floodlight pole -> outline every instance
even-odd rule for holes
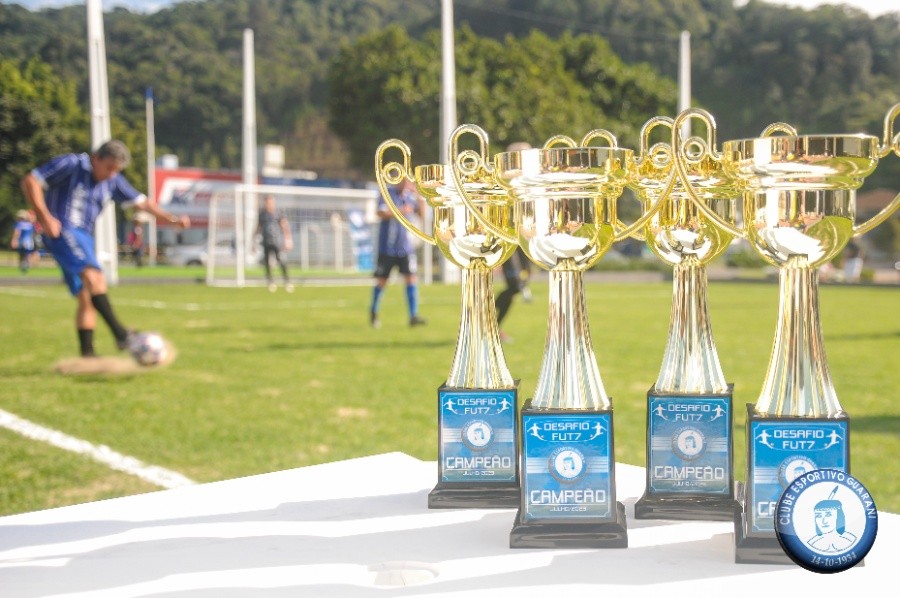
[[[678,108],[679,113],[691,107],[691,56],[690,33],[684,29],[680,34],[679,54],[678,89],[679,89]],[[682,130],[682,135],[685,140],[689,137],[691,132],[690,119],[685,119]]]
[[[449,164],[448,150],[447,146],[451,134],[457,125],[455,75],[455,61],[453,0],[441,0],[442,75],[441,96],[441,127],[439,155],[441,164]],[[461,277],[460,270],[445,258],[441,260],[442,279],[444,283],[459,282]],[[425,243],[426,280],[431,283],[431,276],[432,246]]]
[[[147,191],[148,201],[157,202],[155,183],[155,148],[154,101],[152,87],[147,87],[145,94],[146,128],[147,142]],[[147,218],[148,226],[148,264],[154,267],[157,263],[157,222],[155,217]]]
[[[246,28],[243,33],[243,104],[242,179],[245,186],[257,185],[257,158],[255,86],[254,33],[252,29]],[[253,240],[251,232],[255,228],[257,203],[256,192],[248,191],[238,195],[235,207],[235,240],[237,268],[237,284],[244,286],[246,257],[251,254]]]
[[[89,70],[91,129],[91,150],[95,150],[105,142],[111,139],[111,133],[105,44],[103,23],[102,0],[86,0],[88,60]],[[118,237],[116,227],[116,215],[114,202],[107,202],[97,219],[95,225],[96,253],[108,285],[118,285]]]

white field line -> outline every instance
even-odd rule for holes
[[[198,303],[192,302],[182,303],[153,300],[129,299],[114,296],[111,300],[114,306],[119,305],[126,305],[151,309],[168,310],[178,310],[190,312],[219,311],[225,311],[249,309],[298,309],[340,308],[359,307],[361,303],[344,300],[298,301],[285,300],[281,301],[263,301],[232,303]],[[57,292],[53,293],[36,289],[21,287],[0,287],[0,294],[24,297],[45,298],[54,298],[69,301],[73,299],[66,293]],[[433,300],[426,302],[420,301],[420,306],[456,304],[459,300],[454,300],[438,301]],[[396,285],[399,293],[403,287]]]
[[[196,482],[176,472],[158,466],[148,465],[133,457],[121,454],[104,445],[96,445],[26,420],[4,410],[0,409],[0,426],[32,439],[44,442],[62,449],[87,456],[112,468],[137,477],[152,484],[168,489],[196,484]]]
[[[277,308],[294,309],[299,308],[303,309],[345,307],[350,307],[352,303],[344,300],[330,301],[289,301],[271,302],[265,301],[233,303],[222,303],[216,304],[191,302],[183,303],[154,300],[131,299],[116,297],[111,300],[114,305],[126,305],[151,309],[168,310],[178,310],[191,312],[212,311],[226,311],[238,309],[257,308],[270,309]],[[56,298],[66,300],[72,300],[68,294],[54,293],[35,289],[18,287],[14,288],[0,288],[0,293],[15,296],[41,298]]]

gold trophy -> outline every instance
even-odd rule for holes
[[[850,472],[849,417],[838,401],[827,365],[819,317],[817,268],[837,256],[853,236],[861,235],[884,221],[900,204],[900,195],[866,223],[856,225],[856,190],[891,150],[900,157],[900,135],[893,135],[893,122],[900,113],[900,103],[891,108],[885,119],[883,143],[875,136],[862,134],[800,135],[791,127],[780,122],[769,126],[759,138],[724,142],[721,159],[727,173],[743,182],[743,227],[736,227],[713,211],[704,200],[688,188],[693,201],[701,212],[730,234],[746,238],[766,261],[780,268],[779,310],[773,347],[763,388],[756,405],[748,405],[747,430],[748,453],[746,482],[736,488],[741,507],[735,514],[735,560],[739,563],[790,563],[775,535],[775,510],[780,497],[794,479],[811,470],[828,469]],[[684,175],[688,164],[677,152],[676,167]]]
[[[693,203],[685,188],[691,187],[722,220],[733,223],[739,191],[734,181],[724,174],[721,162],[714,160],[703,148],[715,146],[715,124],[710,114],[700,111],[687,113],[681,120],[696,114],[707,125],[707,138],[692,137],[685,143],[687,168],[685,177],[676,172],[672,143],[650,144],[650,133],[659,126],[671,141],[675,122],[669,117],[655,117],[646,122],[641,131],[641,153],[637,161],[638,177],[632,186],[647,210],[657,200],[662,204],[639,235],[659,258],[673,267],[673,295],[667,343],[659,376],[647,395],[647,457],[645,494],[635,503],[635,517],[687,520],[732,520],[736,504],[734,498],[732,411],[733,386],[725,381],[714,342],[708,308],[706,264],[724,252],[734,237],[705,217]]]
[[[388,187],[410,177],[411,151],[404,142],[393,139],[381,143],[376,153],[376,177],[384,200],[396,218],[415,236],[438,247],[443,255],[462,270],[461,317],[454,360],[448,378],[438,389],[439,441],[438,483],[428,496],[428,508],[496,508],[517,506],[519,496],[517,417],[517,382],[511,376],[501,347],[494,302],[492,271],[512,255],[517,246],[495,234],[474,218],[458,195],[444,165],[434,164],[415,167],[413,175],[419,192],[433,210],[433,234],[429,235],[410,222],[393,202]],[[512,207],[505,189],[485,188],[477,183],[465,182],[473,196],[474,209],[497,228],[512,233]],[[399,150],[403,161],[385,163],[385,152]]]
[[[619,548],[627,546],[627,526],[623,504],[616,501],[613,438],[612,401],[605,392],[591,340],[583,287],[583,272],[602,258],[614,241],[628,236],[652,216],[653,210],[627,228],[616,219],[616,201],[636,173],[633,151],[617,147],[615,136],[601,130],[590,132],[579,145],[566,136],[553,137],[543,148],[501,153],[487,163],[487,134],[476,125],[461,125],[449,138],[454,179],[465,203],[473,202],[464,186],[466,179],[477,177],[508,189],[515,200],[515,236],[473,211],[476,218],[508,242],[518,242],[531,261],[549,272],[549,315],[545,351],[534,397],[525,403],[520,415],[522,440],[522,499],[510,536],[511,548]],[[480,140],[481,152],[457,150],[459,137],[470,132]],[[606,147],[588,147],[595,138],[607,140]]]

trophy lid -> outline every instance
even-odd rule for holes
[[[535,191],[607,192],[620,191],[635,175],[635,165],[634,152],[628,148],[591,146],[587,147],[555,147],[544,149],[531,149],[497,154],[493,160],[497,178],[501,185],[519,190],[528,189]]]
[[[874,171],[879,158],[879,138],[864,134],[838,135],[773,136],[750,139],[731,140],[722,144],[722,160],[727,171],[749,183],[752,188],[855,189],[862,185],[863,179]]]

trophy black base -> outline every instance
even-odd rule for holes
[[[428,496],[428,509],[475,508],[516,508],[520,499],[520,487],[518,469],[517,405],[518,379],[513,388],[499,389],[459,388],[442,385],[438,389],[439,441],[438,482]]]
[[[505,486],[478,484],[467,485],[457,484],[444,484],[438,483],[428,495],[428,509],[479,508],[483,509],[496,508],[515,508],[519,505],[520,497],[520,488],[518,484],[512,484]]]
[[[738,506],[734,493],[732,422],[733,385],[729,384],[725,393],[691,393],[658,391],[652,386],[647,394],[647,446],[646,489],[644,494],[635,504],[635,519],[693,520],[731,521]]]
[[[770,536],[752,536],[745,533],[749,526],[742,504],[739,503],[734,512],[735,564],[760,564],[793,565],[793,561],[788,557],[774,533]],[[736,483],[738,496],[743,496],[745,489],[742,483]]]
[[[615,521],[599,522],[522,522],[521,512],[517,513],[510,536],[510,548],[534,548],[538,549],[557,548],[627,548],[628,544],[626,516],[624,504],[616,502],[616,517]]]
[[[731,521],[734,517],[734,512],[740,505],[734,498],[698,496],[694,497],[676,496],[670,497],[645,494],[635,504],[635,519],[657,519],[687,521]]]
[[[522,488],[519,507],[510,536],[510,548],[624,548],[628,546],[625,507],[616,500],[613,419],[612,409],[594,410],[534,409],[530,400],[524,404],[520,414]]]

